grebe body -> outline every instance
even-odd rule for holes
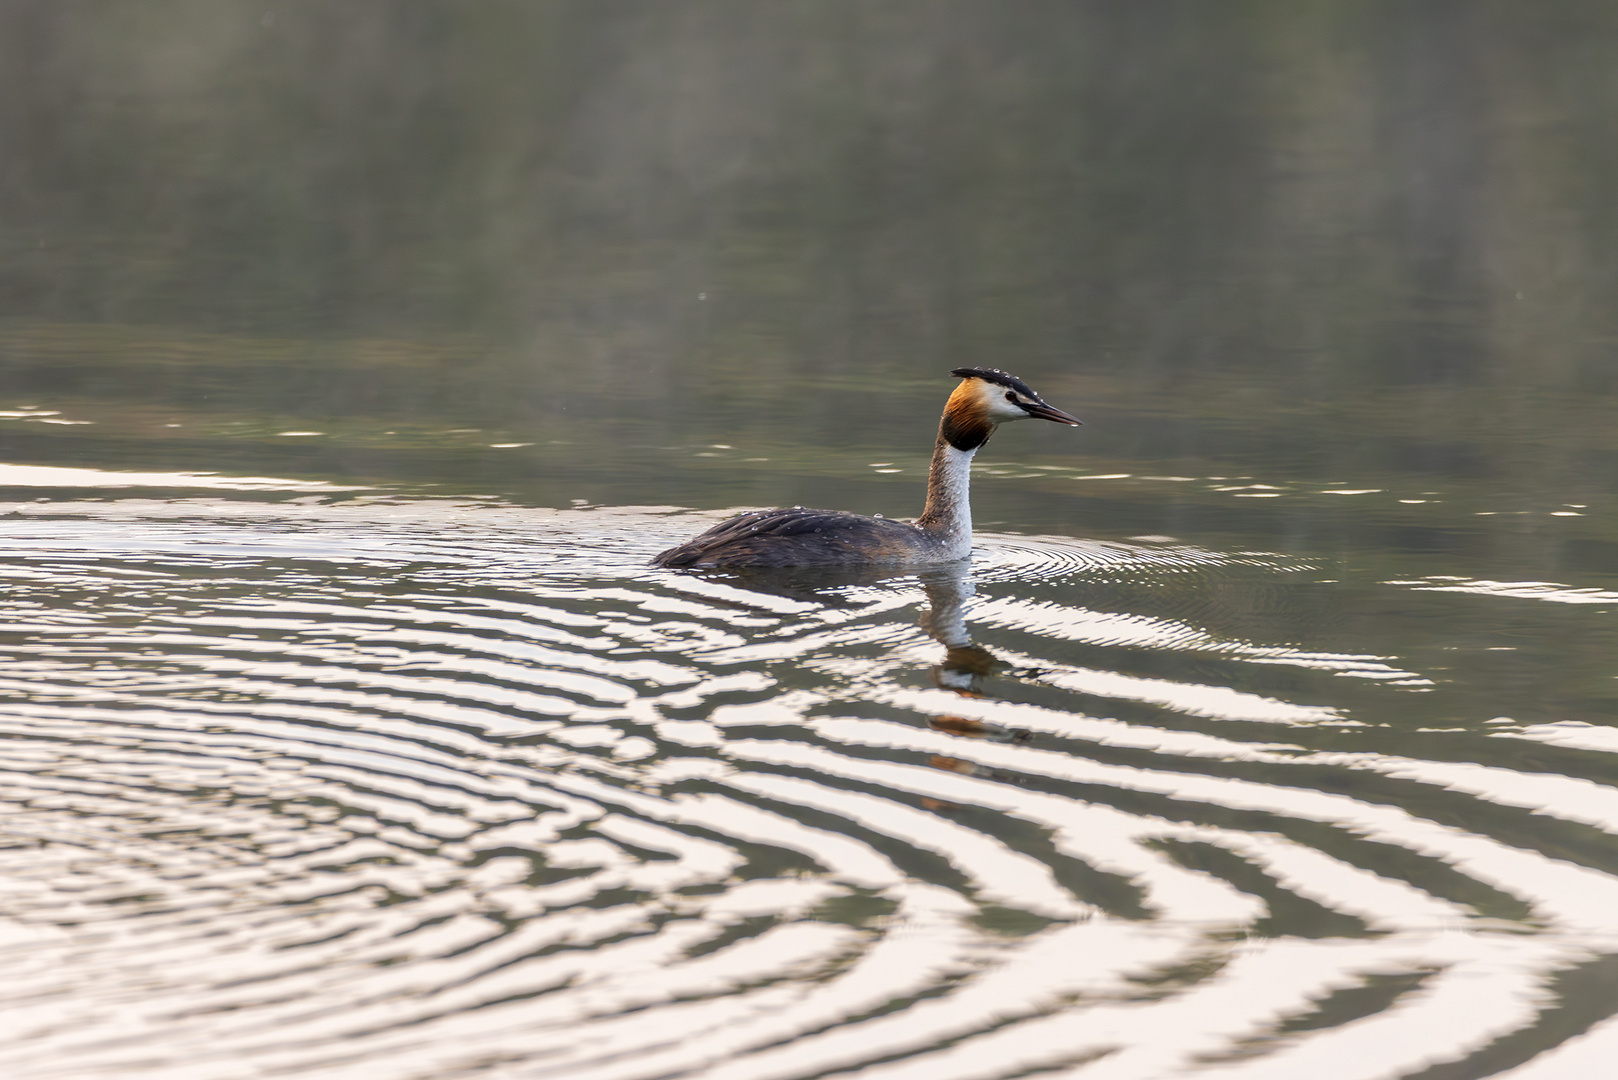
[[[928,565],[965,559],[972,547],[969,483],[971,460],[1000,424],[1033,418],[1075,426],[1082,422],[1047,403],[1023,381],[995,368],[956,368],[950,373],[962,380],[945,404],[929,473],[927,500],[922,515],[913,523],[844,512],[801,508],[755,511],[728,520],[689,541],[655,556],[653,564],[676,568],[825,566],[830,565]]]

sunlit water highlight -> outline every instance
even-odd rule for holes
[[[1011,1077],[1042,1069],[1083,1077],[1396,1077],[1459,1061],[1464,1075],[1573,1076],[1618,1046],[1613,1004],[1573,999],[1618,950],[1618,793],[1610,784],[1610,728],[1500,721],[1419,758],[1394,745],[1377,713],[1443,690],[1422,666],[1377,646],[1342,652],[1234,629],[1263,624],[1220,603],[1233,585],[1250,601],[1314,587],[1316,568],[1256,552],[986,535],[971,568],[920,575],[688,575],[647,568],[647,556],[708,520],[659,508],[552,511],[367,497],[330,505],[320,495],[278,504],[201,499],[14,503],[0,533],[5,579],[0,721],[6,860],[0,876],[0,995],[8,1022],[0,1062],[6,1077],[709,1077]],[[1386,584],[1480,603],[1595,598],[1587,588],[1446,578]],[[1532,752],[1564,746],[1595,755],[1590,777],[1540,765]]]

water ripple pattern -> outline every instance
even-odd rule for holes
[[[878,578],[695,576],[645,568],[645,557],[691,526],[654,510],[549,512],[361,498],[332,506],[313,501],[270,505],[197,501],[15,505],[3,524],[0,996],[7,1020],[0,1071],[11,1080],[480,1077],[992,1080],[1038,1072],[1096,1080],[1169,1077],[1375,1080],[1456,1062],[1456,1075],[1567,1076],[1618,1053],[1618,1003],[1573,1003],[1618,957],[1618,793],[1606,773],[1534,764],[1550,753],[1618,754],[1608,727],[1496,722],[1457,755],[1415,756],[1380,742],[1379,710],[1443,697],[1434,673],[1386,648],[1336,649],[1272,634],[1228,595],[1259,604],[1310,578],[1310,568],[1259,554],[992,536],[969,571]],[[1414,587],[1494,603],[1523,591],[1435,581]]]

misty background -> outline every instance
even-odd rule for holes
[[[8,406],[48,405],[87,425],[10,424],[0,435],[7,461],[122,468],[206,468],[412,483],[549,505],[575,500],[715,506],[808,502],[909,514],[951,366],[989,364],[1016,372],[1089,426],[1001,436],[988,454],[1114,471],[1445,490],[1497,511],[1600,500],[1614,489],[1618,270],[1618,10],[1605,3],[884,3],[233,3],[160,0],[139,4],[17,2],[0,9],[0,381]],[[1219,530],[1228,514],[1177,489],[1048,513],[1044,500],[980,486],[991,520],[1063,532]],[[1475,545],[1538,559],[1612,565],[1613,539],[1521,525]],[[1307,549],[1352,526],[1336,511],[1242,506],[1272,542]],[[1410,523],[1386,522],[1371,543],[1454,544]],[[901,475],[873,474],[871,461],[899,460]]]

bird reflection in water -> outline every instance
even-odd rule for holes
[[[920,582],[927,597],[928,606],[919,619],[919,626],[947,649],[943,661],[931,668],[929,674],[934,685],[966,697],[983,697],[982,685],[991,675],[1033,679],[1042,673],[1039,669],[1014,668],[971,640],[965,621],[965,608],[974,590],[963,566],[921,576]],[[997,741],[1028,742],[1031,738],[1030,732],[947,714],[932,717],[928,723],[933,729],[952,735]]]
[[[934,686],[970,699],[986,696],[984,687],[994,679],[1038,679],[1044,670],[1011,665],[971,639],[965,616],[974,591],[968,563],[962,562],[920,573],[878,568],[749,568],[699,572],[703,578],[732,586],[819,606],[842,607],[855,603],[842,594],[852,588],[895,584],[913,576],[925,594],[926,604],[917,622],[921,629],[945,648],[944,657],[927,671]],[[963,739],[1024,744],[1033,740],[1033,732],[942,712],[927,719],[932,730]],[[928,764],[936,769],[1016,784],[1021,778],[956,756],[934,755]],[[952,804],[924,797],[921,804],[933,810],[954,809]]]
[[[1041,673],[1038,669],[1015,668],[971,640],[965,619],[966,606],[974,591],[965,567],[957,566],[923,575],[919,580],[929,602],[918,621],[922,629],[946,648],[942,662],[931,667],[928,675],[935,686],[969,698],[984,697],[983,684],[992,677],[1035,678]],[[937,714],[928,719],[929,728],[957,737],[1002,742],[1026,743],[1032,740],[1032,732],[950,714]],[[932,768],[1011,783],[1020,781],[1015,775],[993,770],[961,757],[934,755],[927,762]],[[941,800],[923,797],[922,804],[932,810],[951,810],[957,807]]]

